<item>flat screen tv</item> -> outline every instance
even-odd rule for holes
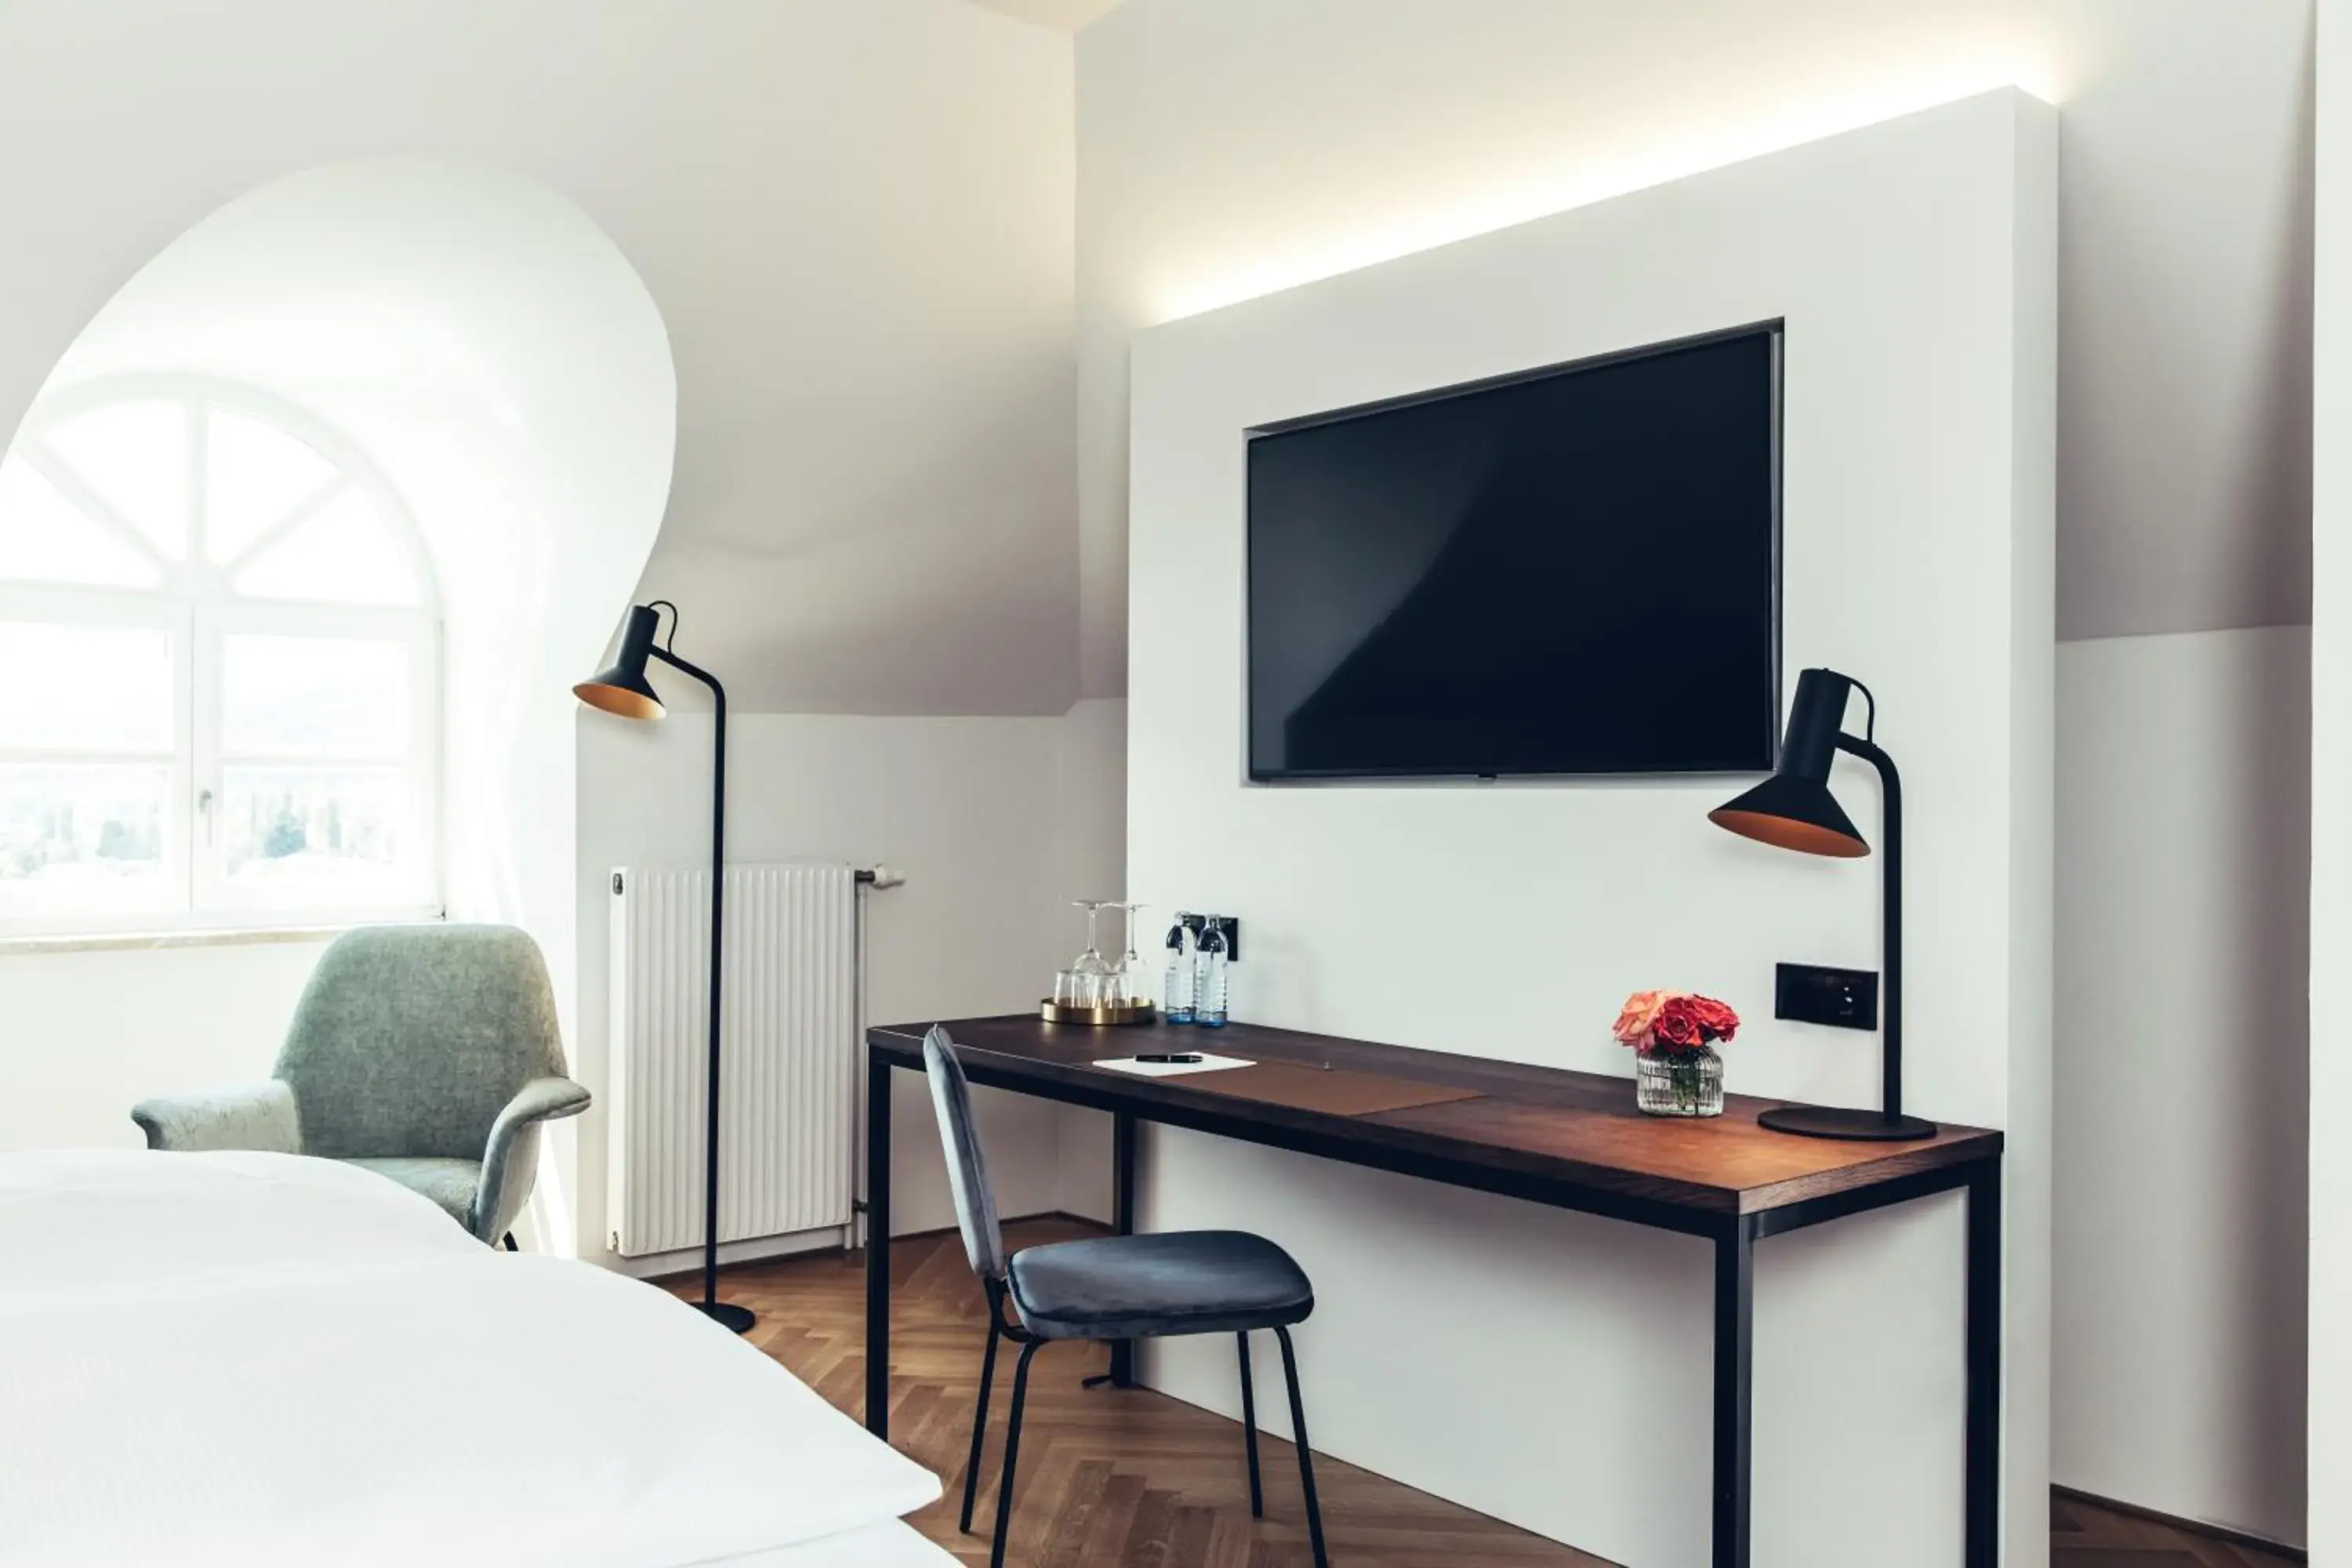
[[[1780,324],[1774,322],[1255,429],[1247,442],[1248,773],[1256,781],[1380,777],[1696,773],[1767,771],[1774,760],[1779,668]]]

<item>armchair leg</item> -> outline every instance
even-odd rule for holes
[[[1264,1518],[1264,1513],[1254,1400],[1254,1387],[1248,1331],[1237,1332],[1242,1404],[1252,1513],[1254,1518]]]
[[[504,1234],[503,1240],[504,1249],[509,1252],[519,1252],[520,1248],[513,1233],[509,1230]]]
[[[985,1430],[989,1415],[993,1369],[999,1337],[992,1313],[984,1357],[974,1418],[960,1523],[961,1531],[970,1535],[975,1501],[978,1472],[982,1461]]]
[[[1311,1544],[1316,1568],[1328,1568],[1328,1560],[1317,1492],[1311,1467],[1311,1456],[1293,1346],[1286,1328],[1277,1326],[1275,1330],[1279,1341],[1285,1365],[1295,1439],[1307,1512]]]

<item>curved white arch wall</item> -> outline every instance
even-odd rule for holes
[[[676,384],[665,330],[647,291],[616,247],[574,205],[535,183],[453,160],[409,159],[348,163],[288,176],[235,200],[177,240],[118,293],[63,358],[43,395],[121,374],[199,374],[257,387],[298,405],[357,444],[402,492],[431,549],[444,597],[448,773],[445,885],[451,918],[513,921],[538,934],[567,1004],[572,973],[572,679],[593,667],[652,548],[667,499],[675,440]]]

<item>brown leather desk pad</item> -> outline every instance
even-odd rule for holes
[[[1190,1089],[1330,1114],[1357,1116],[1480,1098],[1480,1090],[1428,1084],[1346,1069],[1312,1068],[1293,1063],[1262,1061],[1248,1067],[1185,1075],[1171,1080]]]

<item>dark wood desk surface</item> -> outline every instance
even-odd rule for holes
[[[1021,1015],[942,1021],[975,1081],[1061,1091],[1061,1098],[1161,1108],[1209,1119],[1388,1145],[1397,1151],[1712,1215],[1756,1214],[1866,1190],[1999,1154],[2000,1132],[1948,1124],[1931,1140],[1905,1143],[1843,1142],[1779,1134],[1757,1126],[1757,1113],[1782,1102],[1734,1095],[1719,1119],[1644,1117],[1636,1110],[1633,1079],[1242,1024],[1213,1030],[1160,1025],[1103,1028],[1053,1024]],[[1152,1078],[1094,1068],[1095,1059],[1149,1051],[1207,1051],[1265,1062],[1296,1063],[1477,1091],[1474,1098],[1350,1116],[1265,1102],[1219,1090],[1216,1073]],[[928,1022],[870,1028],[870,1046],[918,1068]]]

